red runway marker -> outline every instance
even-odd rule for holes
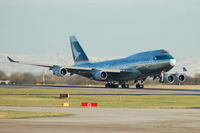
[[[98,103],[82,103],[82,107],[97,107],[98,105]]]

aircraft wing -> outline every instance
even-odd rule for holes
[[[13,63],[25,64],[30,65],[43,67],[52,68],[53,66],[52,65],[48,65],[36,64],[28,63],[14,60],[8,56],[7,55],[8,60]]]
[[[13,63],[23,64],[37,66],[42,67],[46,67],[51,69],[57,65],[50,65],[38,64],[30,63],[19,61],[17,61],[13,59],[8,56],[7,55],[8,60]],[[83,67],[75,67],[71,66],[73,67],[63,67],[66,69],[70,72],[71,71],[78,71],[76,72],[81,71],[90,71],[95,70],[95,68]],[[114,69],[106,69],[102,68],[104,69],[98,69],[105,72],[108,72],[119,73],[126,70]]]
[[[134,71],[127,69],[114,69],[98,68],[82,67],[71,66],[67,67],[63,67],[56,65],[51,65],[37,64],[24,62],[13,60],[12,58],[8,57],[7,57],[10,62],[14,63],[23,64],[36,66],[50,68],[48,69],[53,71],[57,69],[57,68],[60,69],[64,69],[69,73],[72,75],[74,74],[87,75],[89,76],[87,77],[91,77],[95,72],[100,71],[106,72],[112,75],[118,75],[127,73],[131,73]]]
[[[124,80],[124,79],[129,77],[130,76],[134,73],[136,76],[138,72],[137,70],[130,70],[126,69],[128,70],[123,69],[125,70],[119,69],[112,69],[96,68],[79,67],[67,67],[64,69],[66,69],[69,74],[70,72],[70,75],[76,74],[79,75],[86,77],[90,79],[93,79],[101,81],[111,81]]]

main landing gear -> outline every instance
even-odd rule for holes
[[[118,88],[119,86],[120,85],[113,83],[115,82],[107,82],[109,83],[105,84],[105,88]]]
[[[105,84],[105,88],[118,88],[120,84],[121,86],[121,88],[129,88],[129,84],[128,84],[125,82],[119,82],[119,84],[118,84],[114,82],[109,82]],[[136,88],[144,88],[144,86],[143,81],[145,80],[137,80],[135,82],[136,84]]]
[[[125,83],[127,82],[122,82],[124,83],[121,83],[121,88],[129,88],[129,84]]]
[[[109,82],[105,84],[105,88],[118,88],[119,87],[119,84],[121,85],[122,88],[129,88],[129,84],[127,84],[125,82],[121,84],[119,83],[119,84],[116,84],[115,82]]]
[[[135,81],[136,85],[136,88],[144,88],[143,81],[144,80],[139,80],[141,81]]]

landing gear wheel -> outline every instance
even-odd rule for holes
[[[123,84],[120,86],[123,88],[125,88],[125,85]]]
[[[129,88],[129,84],[126,84],[126,88]]]
[[[111,83],[107,83],[106,85],[105,83],[105,88],[118,88],[120,86],[117,84]]]
[[[109,84],[105,84],[105,88],[109,88]]]
[[[118,88],[118,84],[111,84],[110,88]]]
[[[137,85],[136,83],[136,88],[144,88],[144,85],[139,83]]]
[[[121,87],[124,88],[129,88],[129,84],[122,84]]]

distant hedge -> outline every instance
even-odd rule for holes
[[[60,84],[77,85],[102,85],[106,84],[104,82],[100,82],[88,79],[77,75],[71,76],[58,77],[51,74],[47,74],[43,75],[44,74],[39,75],[35,75],[30,73],[14,73],[9,76],[5,74],[6,73],[0,70],[0,80],[8,80],[13,84],[44,84],[42,83],[49,84]],[[197,74],[193,77],[188,76],[185,78],[187,78],[186,82],[182,83],[185,85],[200,85],[200,74]],[[157,80],[147,79],[145,82],[145,84],[159,84],[158,79]],[[134,81],[130,81],[129,84],[133,85],[134,83]]]

